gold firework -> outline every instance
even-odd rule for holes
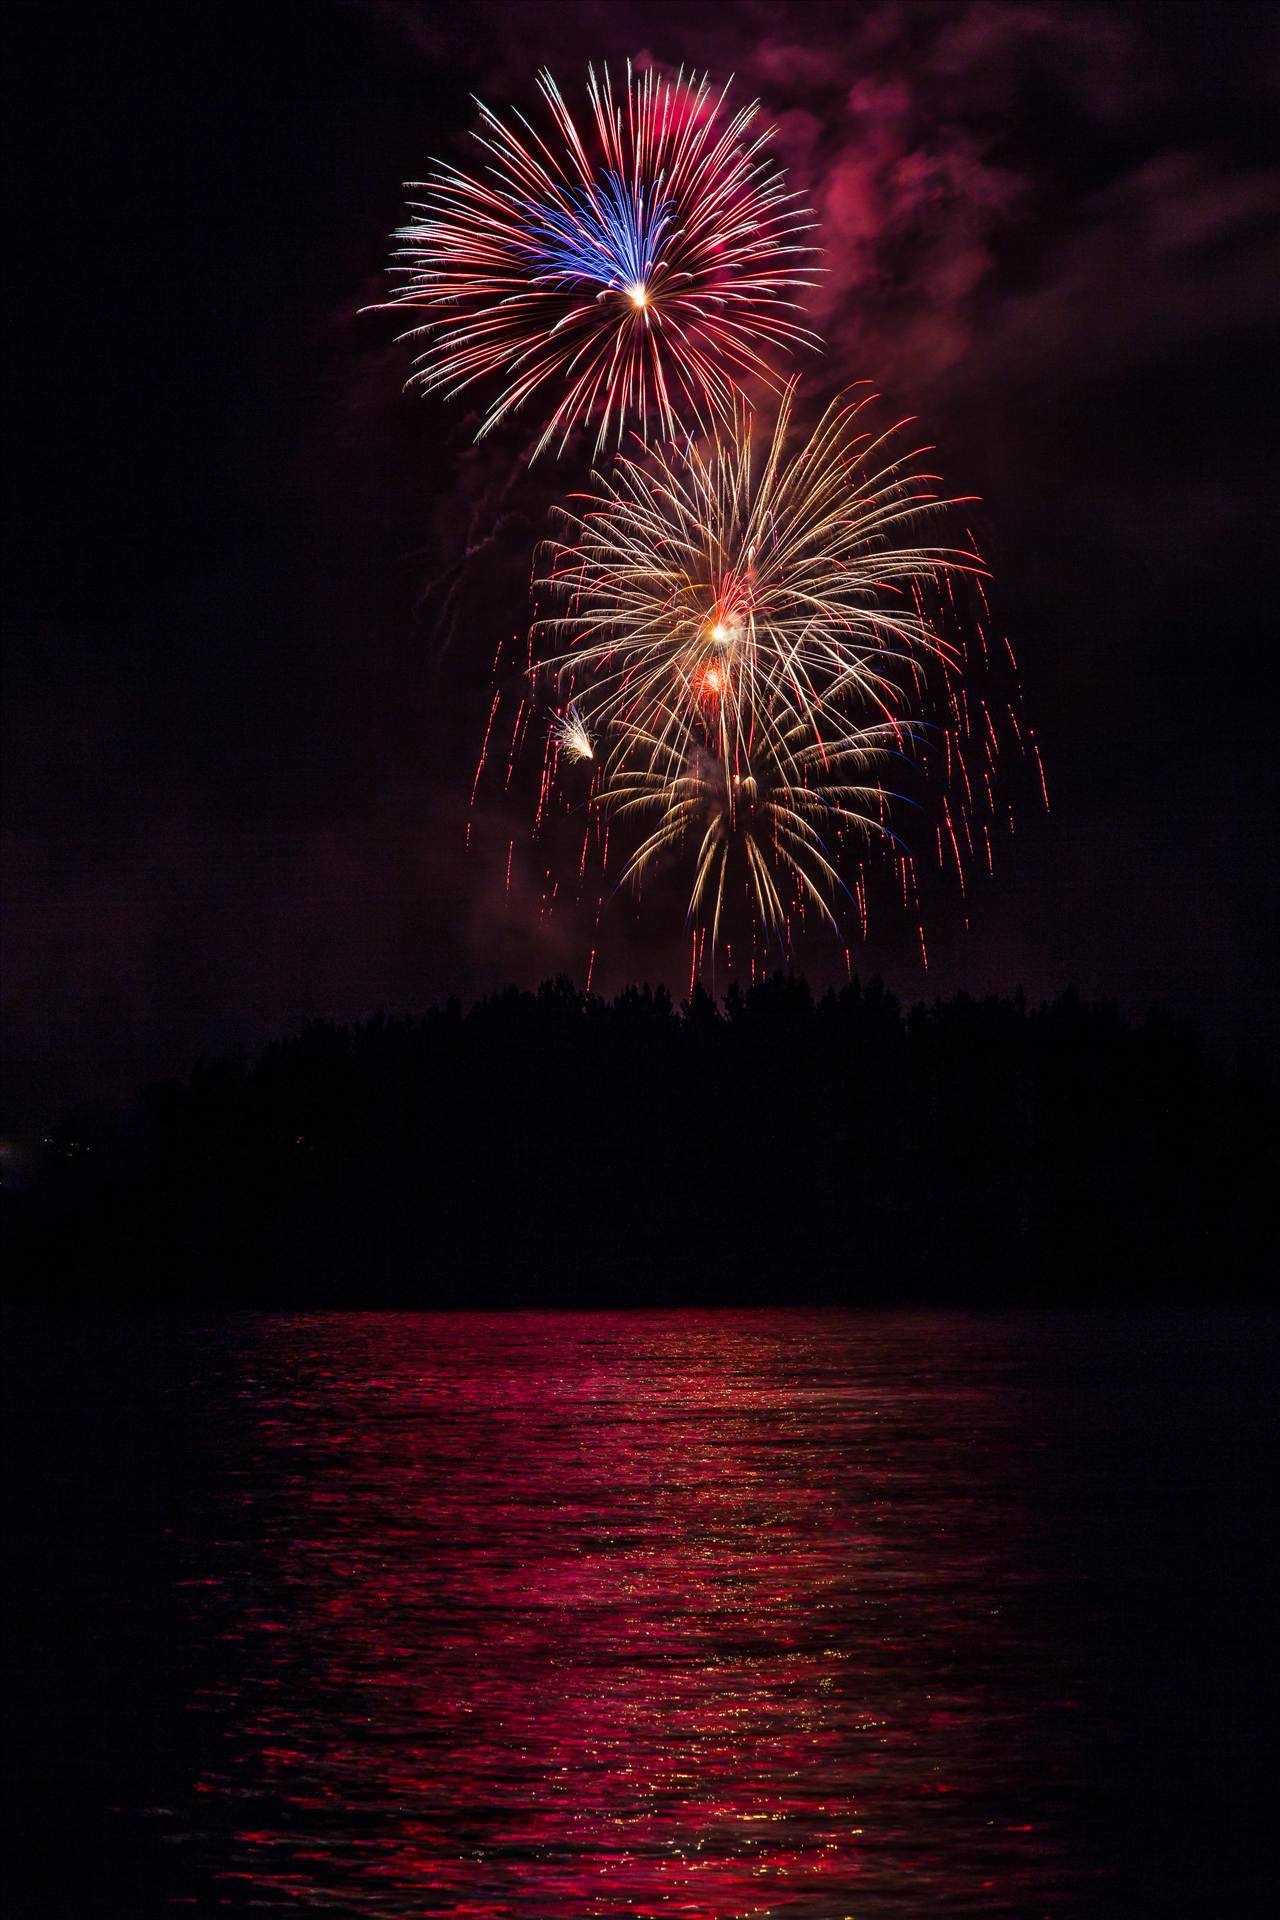
[[[921,732],[920,701],[930,671],[951,674],[961,659],[938,614],[952,577],[984,571],[973,549],[920,541],[925,525],[953,507],[897,426],[878,433],[863,422],[874,395],[834,401],[796,453],[789,451],[795,391],[791,383],[769,434],[757,437],[747,408],[737,408],[731,434],[619,461],[561,514],[562,531],[545,547],[539,581],[559,607],[537,627],[549,654],[543,662],[598,747],[594,803],[615,819],[648,827],[623,869],[637,881],[663,852],[693,850],[689,916],[719,932],[734,856],[740,854],[746,891],[766,931],[784,928],[791,903],[833,922],[842,841],[848,834],[889,836],[892,795],[870,775],[886,755],[908,753]]]

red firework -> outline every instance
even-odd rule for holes
[[[729,415],[742,376],[773,380],[765,352],[819,343],[797,317],[796,291],[811,284],[815,250],[805,237],[813,220],[764,151],[773,129],[752,130],[757,103],[730,114],[705,77],[634,75],[628,62],[625,92],[616,100],[608,72],[589,69],[590,122],[584,137],[549,72],[537,81],[554,125],[546,139],[519,115],[515,131],[483,105],[477,139],[489,158],[479,178],[437,162],[409,224],[397,230],[399,269],[408,277],[385,305],[420,312],[425,318],[404,337],[424,342],[412,382],[451,394],[482,380],[497,388],[478,438],[551,384],[550,410],[534,453],[583,424],[595,423],[597,451],[631,426],[643,437]]]

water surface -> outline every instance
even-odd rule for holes
[[[239,1316],[163,1332],[157,1394],[171,1444],[163,1486],[164,1644],[154,1647],[158,1779],[140,1759],[112,1814],[156,1860],[157,1909],[562,1920],[676,1914],[830,1920],[945,1914],[1046,1917],[1228,1912],[1250,1837],[1249,1652],[1240,1642],[1253,1536],[1252,1449],[1266,1402],[1256,1331],[1241,1321],[774,1313]]]

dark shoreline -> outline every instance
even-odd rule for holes
[[[1186,1025],[1159,1014],[1129,1023],[1113,1005],[958,997],[905,1011],[878,980],[816,999],[804,981],[779,975],[716,1006],[703,994],[679,1009],[662,989],[632,989],[608,1004],[559,981],[462,1009],[453,1001],[416,1020],[314,1025],[257,1058],[199,1062],[188,1080],[150,1086],[128,1115],[72,1115],[48,1137],[32,1175],[3,1197],[20,1302],[198,1307],[615,1307],[843,1305],[1020,1306],[1259,1303],[1274,1297],[1264,1230],[1272,1092],[1266,1067],[1225,1068]]]

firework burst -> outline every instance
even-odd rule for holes
[[[769,935],[784,934],[793,913],[813,912],[835,925],[845,843],[873,839],[894,847],[898,795],[876,776],[890,762],[917,759],[940,732],[948,768],[961,771],[963,644],[947,630],[957,583],[984,574],[976,550],[923,538],[929,525],[962,503],[945,497],[900,423],[884,432],[866,424],[875,395],[839,398],[793,452],[794,384],[785,391],[772,431],[757,437],[748,410],[737,407],[731,433],[618,461],[561,514],[561,533],[546,546],[540,583],[561,606],[536,629],[550,653],[544,663],[598,745],[592,803],[614,820],[647,828],[625,861],[624,875],[637,881],[665,855],[692,854],[689,916],[717,936],[737,869],[755,920]],[[956,729],[925,725],[936,696],[951,707]],[[964,822],[974,789],[965,771],[966,800],[946,812]]]
[[[881,429],[869,389],[834,400],[806,437],[796,430],[794,381],[766,431],[739,402],[729,429],[615,461],[558,514],[557,534],[544,545],[534,582],[554,603],[533,629],[542,674],[594,745],[587,806],[633,884],[687,861],[689,921],[715,946],[742,908],[765,944],[791,947],[794,926],[811,919],[838,928],[846,911],[866,929],[868,853],[879,847],[897,871],[904,906],[918,914],[912,840],[921,837],[925,815],[901,838],[902,809],[922,787],[936,810],[938,856],[960,873],[990,847],[1000,730],[984,696],[983,561],[959,518],[962,501],[944,493],[904,420]]]
[[[553,125],[546,138],[519,115],[513,129],[479,101],[486,166],[477,178],[438,162],[407,225],[397,231],[399,268],[407,277],[386,305],[425,316],[405,337],[424,343],[413,382],[452,394],[480,380],[497,387],[479,436],[549,387],[549,413],[534,454],[582,424],[595,423],[597,452],[631,428],[643,438],[731,413],[738,380],[749,375],[772,379],[765,353],[818,343],[798,317],[795,293],[811,283],[815,250],[805,239],[812,220],[765,151],[772,129],[755,130],[757,103],[731,114],[705,78],[633,73],[628,62],[625,90],[616,98],[607,69],[589,69],[590,124],[583,133],[549,72],[537,81]]]
[[[882,786],[877,782],[855,782],[852,773],[872,769],[878,760],[887,729],[863,728],[858,746],[847,742],[839,752],[839,771],[834,775],[832,755],[801,745],[793,760],[794,773],[821,775],[820,783],[790,779],[772,758],[763,755],[759,771],[734,771],[730,760],[704,748],[680,754],[648,741],[649,764],[641,766],[618,760],[601,794],[601,804],[622,822],[652,823],[627,858],[621,880],[638,883],[667,850],[693,849],[693,870],[688,919],[709,926],[714,953],[728,896],[738,883],[766,936],[786,940],[789,916],[794,903],[815,910],[835,931],[840,926],[834,904],[847,890],[835,863],[841,841],[851,833],[863,838],[885,833]]]

